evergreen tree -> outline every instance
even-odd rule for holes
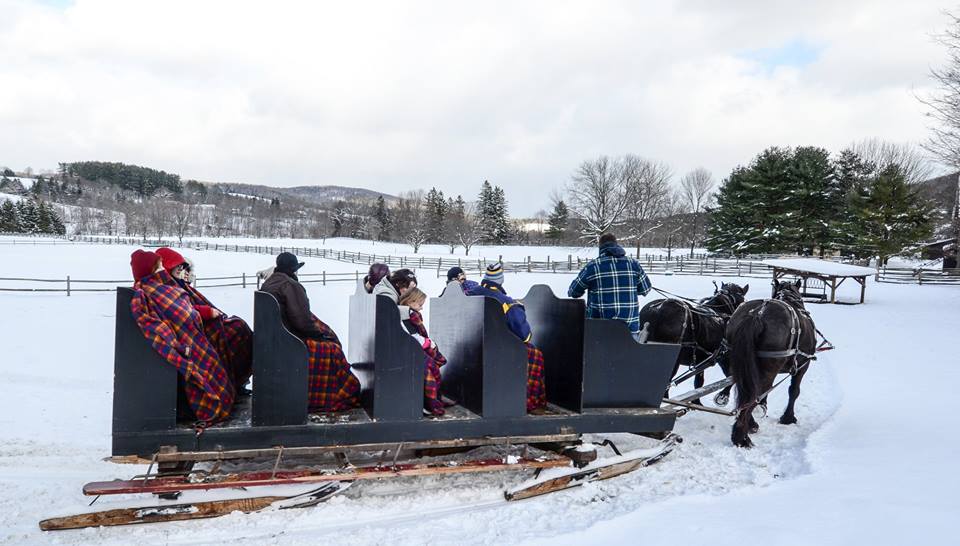
[[[477,203],[477,211],[480,223],[480,230],[481,242],[490,243],[494,242],[496,238],[495,229],[492,220],[495,214],[495,199],[493,187],[485,180],[481,188]]]
[[[42,201],[36,199],[37,221],[37,233],[53,233],[52,225],[51,209]]]
[[[429,242],[444,242],[445,219],[447,214],[447,203],[442,191],[440,191],[435,188],[431,188],[425,198],[425,223],[426,235]]]
[[[512,232],[509,220],[508,213],[507,204],[504,191],[501,187],[497,186],[494,188],[493,209],[493,216],[492,216],[494,240],[495,244],[505,244],[511,237]]]
[[[382,241],[390,239],[391,221],[389,213],[387,209],[385,201],[381,194],[377,199],[374,216],[377,239]]]
[[[723,251],[739,255],[751,253],[761,253],[777,251],[786,247],[784,237],[789,211],[784,205],[786,191],[784,182],[788,180],[791,158],[790,151],[774,147],[766,150],[756,157],[749,167],[737,167],[722,184],[718,192],[716,207],[710,210],[710,222],[708,229],[707,248],[713,251]]]
[[[39,233],[39,220],[37,208],[34,201],[25,199],[17,202],[17,210],[20,221],[20,231],[24,233]]]
[[[0,232],[8,232],[15,233],[20,232],[19,218],[17,210],[12,201],[8,200],[4,200],[2,204],[0,204]]]
[[[855,245],[858,226],[858,220],[850,204],[850,198],[854,188],[866,184],[875,171],[875,166],[864,160],[851,149],[844,149],[834,162],[836,184],[833,189],[834,193],[830,201],[830,218],[829,223],[835,246],[846,253],[853,249]]]
[[[548,219],[548,227],[545,233],[546,238],[556,243],[562,242],[565,238],[565,234],[569,220],[569,212],[568,208],[562,199],[557,201]]]
[[[826,149],[814,147],[798,147],[793,151],[785,184],[783,205],[787,212],[784,218],[784,242],[790,244],[798,254],[812,254],[816,248],[822,257],[826,250],[834,246],[835,236],[830,223],[837,203],[843,203],[843,195],[838,192],[834,166]]]
[[[850,195],[850,206],[857,221],[855,247],[861,256],[872,255],[878,257],[878,265],[885,265],[890,256],[911,245],[929,237],[934,229],[930,205],[923,198],[916,189],[908,184],[900,168],[892,164],[871,180],[859,183]]]

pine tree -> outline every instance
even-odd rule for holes
[[[492,217],[494,241],[497,244],[505,244],[511,238],[511,228],[508,215],[507,204],[504,191],[500,186],[495,186],[493,196],[493,213]]]
[[[891,164],[871,180],[859,183],[854,189],[850,197],[850,207],[857,220],[855,247],[861,256],[872,255],[878,257],[878,265],[885,265],[890,256],[900,252],[907,247],[929,237],[934,229],[930,206],[916,190],[909,185],[899,167]]]
[[[831,229],[830,221],[833,217],[834,203],[842,203],[843,196],[838,193],[834,166],[826,149],[814,147],[797,147],[791,155],[790,164],[782,190],[785,194],[781,205],[785,208],[783,242],[792,246],[798,254],[812,254],[814,249],[818,249],[821,257],[829,247],[834,247],[835,236]]]
[[[377,199],[374,216],[377,239],[382,241],[390,239],[391,221],[389,213],[387,209],[385,201],[381,194]]]
[[[569,210],[562,199],[557,201],[548,219],[548,227],[545,233],[546,238],[556,243],[562,242],[565,238],[565,234],[569,220]]]
[[[13,202],[9,200],[5,200],[0,206],[0,232],[16,233],[20,232],[19,218],[17,210]]]
[[[38,200],[36,202],[37,218],[37,233],[52,233],[52,220],[49,207],[42,201]]]
[[[875,171],[875,166],[865,161],[850,148],[842,151],[834,163],[836,181],[830,201],[830,218],[829,223],[835,246],[845,253],[849,252],[855,247],[858,219],[849,203],[854,188],[866,184]]]
[[[433,242],[443,242],[444,238],[445,218],[447,214],[447,204],[443,192],[431,187],[425,198],[425,225],[428,241]]]
[[[722,184],[717,195],[717,204],[710,212],[707,246],[711,251],[723,251],[738,255],[753,253],[773,252],[787,247],[785,239],[790,211],[783,206],[787,191],[785,184],[791,164],[791,155],[789,150],[772,147],[759,154],[749,167],[737,167]]]
[[[496,209],[494,189],[486,179],[482,185],[477,204],[477,212],[479,216],[480,225],[481,241],[485,243],[494,243],[496,240],[496,227],[493,220],[496,214]]]
[[[24,199],[17,203],[18,214],[20,219],[20,231],[24,233],[39,233],[39,219],[36,204],[33,200],[28,200]]]

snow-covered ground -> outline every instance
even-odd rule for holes
[[[598,251],[594,245],[560,247],[556,246],[478,245],[471,248],[469,256],[465,255],[463,247],[459,245],[452,254],[448,246],[437,244],[424,244],[415,255],[410,244],[368,240],[341,237],[321,239],[292,239],[288,238],[264,239],[237,237],[184,237],[184,241],[205,241],[211,244],[277,246],[304,248],[325,248],[370,254],[394,256],[414,256],[475,259],[480,256],[486,261],[495,261],[500,257],[509,261],[522,261],[528,257],[536,261],[543,261],[549,258],[554,261],[566,261],[568,257],[595,258]],[[640,248],[640,255],[667,256],[667,250],[659,248]],[[689,248],[672,250],[672,256],[689,255]],[[636,248],[627,246],[626,250],[631,255],[636,254]],[[703,254],[705,249],[696,249],[694,253]],[[173,241],[173,237],[165,239]]]
[[[131,476],[147,468],[102,462],[109,453],[115,300],[110,293],[66,295],[0,292],[0,385],[0,544],[223,544],[309,544],[332,541],[343,544],[687,543],[693,540],[719,544],[856,544],[953,543],[960,479],[953,465],[960,450],[949,390],[935,387],[960,382],[960,368],[953,347],[960,324],[960,290],[954,287],[875,284],[870,280],[865,306],[810,305],[816,324],[838,346],[814,364],[805,379],[797,408],[798,426],[777,425],[787,389],[775,391],[752,450],[740,450],[729,444],[730,419],[702,414],[683,416],[675,429],[687,440],[660,464],[625,476],[544,497],[513,503],[500,502],[503,489],[524,479],[518,472],[359,483],[343,495],[315,508],[248,515],[235,514],[212,520],[43,534],[36,525],[41,518],[89,510],[80,489],[84,482]],[[5,245],[0,245],[0,277],[128,278],[131,247],[90,245]],[[315,311],[342,336],[348,337],[346,309],[352,284],[306,285]],[[203,277],[251,272],[271,264],[268,256],[207,251],[189,253]],[[220,308],[252,320],[252,289],[200,287]],[[510,274],[505,282],[512,295],[523,295],[532,284],[544,283],[563,294],[573,274]],[[653,277],[655,287],[698,297],[712,292],[711,277]],[[308,258],[305,270],[354,271],[355,265]],[[443,282],[432,272],[421,275],[420,285],[430,294],[439,294]],[[620,448],[645,447],[650,441],[626,435],[612,435]],[[769,283],[751,279],[751,298],[769,295]]]

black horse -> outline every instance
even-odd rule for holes
[[[733,283],[721,283],[712,296],[701,300],[698,304],[686,300],[670,298],[654,300],[643,307],[640,312],[640,321],[647,333],[647,341],[670,343],[678,343],[682,345],[673,374],[675,376],[681,364],[694,365],[720,352],[727,320],[742,303],[749,289],[749,284],[742,287]],[[729,397],[730,386],[717,395],[718,403],[724,405]],[[696,375],[694,386],[698,388],[704,385],[704,374],[701,372]],[[726,375],[730,375],[722,359],[717,359]],[[700,404],[699,398],[693,402]]]
[[[799,290],[800,280],[796,284],[787,282],[775,283],[774,299],[755,300],[742,305],[732,316],[726,328],[726,343],[729,348],[726,359],[737,388],[737,404],[738,412],[731,436],[732,442],[739,447],[749,447],[753,444],[748,434],[758,432],[759,426],[752,416],[752,410],[759,404],[765,407],[767,394],[772,387],[778,373],[792,373],[788,403],[779,423],[792,424],[797,422],[794,412],[794,404],[800,392],[800,384],[816,349],[816,329],[812,319],[805,309]]]

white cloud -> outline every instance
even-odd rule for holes
[[[868,136],[918,142],[927,136],[921,106],[912,95],[929,87],[928,68],[943,61],[943,53],[930,37],[947,23],[933,2],[854,1],[846,2],[598,2],[374,3],[82,0],[65,7],[0,0],[0,162],[16,167],[54,167],[58,161],[90,159],[125,161],[166,169],[192,178],[286,185],[311,184],[359,185],[390,192],[431,185],[472,198],[485,178],[506,188],[514,213],[527,214],[545,206],[550,189],[566,182],[578,162],[599,154],[635,153],[667,162],[678,174],[703,164],[719,179],[769,145],[821,145],[833,150]],[[799,43],[813,50],[811,61],[770,67],[771,59],[748,52],[781,52]]]

